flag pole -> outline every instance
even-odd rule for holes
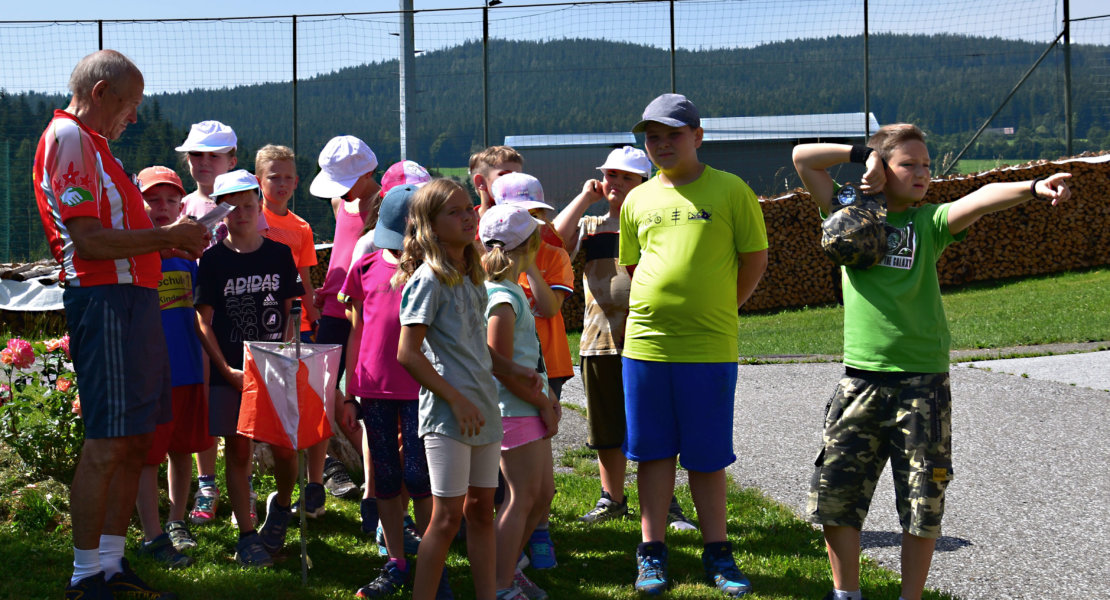
[[[307,586],[308,566],[306,528],[306,518],[305,495],[307,462],[304,449],[297,449],[298,461],[298,482],[299,488],[298,511],[300,518],[301,573],[302,586]],[[292,325],[295,354],[298,364],[301,356],[300,328],[301,318],[301,301],[298,297],[293,300],[289,316],[289,320]]]

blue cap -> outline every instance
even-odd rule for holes
[[[642,133],[649,122],[656,122],[673,127],[689,126],[695,128],[700,127],[700,115],[694,104],[683,95],[669,93],[658,96],[644,110],[641,121],[636,124],[632,130],[633,133]]]
[[[403,250],[403,242],[407,228],[409,209],[410,204],[417,191],[418,187],[410,183],[393,187],[387,192],[380,205],[378,219],[374,232],[374,245],[380,248],[400,251]]]

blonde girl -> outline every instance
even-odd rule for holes
[[[545,514],[554,492],[550,438],[557,432],[560,409],[553,393],[518,396],[508,386],[498,385],[498,398],[504,434],[501,444],[501,468],[510,492],[497,520],[497,598],[515,600],[547,596],[517,568],[517,561],[530,534]],[[488,277],[486,315],[488,323],[487,341],[492,351],[523,366],[535,366],[542,375],[545,371],[535,320],[523,289],[517,282],[518,276],[533,263],[541,242],[540,221],[532,217],[524,207],[496,204],[483,215],[479,229],[480,238],[487,251],[481,260]]]
[[[410,224],[393,286],[402,290],[398,360],[419,384],[419,434],[424,440],[433,497],[432,517],[419,548],[413,595],[414,600],[435,599],[448,550],[464,515],[467,520],[467,547],[477,599],[492,600],[495,596],[495,547],[493,509],[502,434],[495,371],[527,394],[538,387],[538,374],[490,352],[486,342],[484,274],[475,240],[477,219],[466,191],[452,180],[436,179],[419,190],[410,204]]]

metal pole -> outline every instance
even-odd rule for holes
[[[1066,154],[1069,156],[1073,155],[1074,125],[1071,90],[1071,57],[1070,34],[1070,0],[1063,0],[1063,39],[1064,61],[1064,103],[1066,130]]]
[[[292,19],[292,145],[295,157],[299,153],[298,144],[298,83],[297,58],[297,16],[293,14]],[[290,201],[290,210],[295,210],[296,194],[294,194]]]
[[[1048,55],[1063,35],[1062,31],[1049,45],[1035,62],[1023,75],[1019,81],[1011,90],[991,116],[986,119],[972,137],[942,172],[941,175],[946,175],[957,165],[960,159],[986,128],[1001,111],[1021,86],[1039,65]]]
[[[103,33],[103,20],[98,20],[98,50],[104,50]]]
[[[676,46],[675,41],[675,4],[674,0],[670,0],[669,4],[670,16],[669,22],[670,28],[670,73],[671,93],[676,93],[676,79],[675,56],[675,50]]]
[[[864,54],[863,58],[864,64],[863,74],[864,80],[864,124],[865,140],[870,137],[870,123],[869,119],[870,113],[869,78],[869,12],[868,0],[864,0],[863,5],[863,45]]]
[[[5,232],[5,249],[4,260],[8,262],[14,262],[11,249],[12,223],[12,212],[10,164],[10,140],[4,140],[4,192],[5,222],[9,224]]]
[[[413,0],[400,0],[401,19],[399,72],[400,86],[399,96],[400,150],[400,160],[407,160],[407,144],[410,137],[410,122],[407,117],[407,104],[415,99],[414,88],[414,77],[415,57]]]
[[[483,147],[489,147],[489,104],[488,59],[488,39],[489,35],[488,12],[488,7],[483,0],[482,15],[483,26],[482,41],[482,80],[483,90],[482,94],[483,110]]]

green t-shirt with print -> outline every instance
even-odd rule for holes
[[[887,213],[887,224],[898,232],[888,235],[888,252],[879,265],[866,270],[843,268],[844,322],[844,364],[850,367],[873,371],[940,373],[949,370],[950,334],[941,298],[936,262],[948,244],[964,239],[966,231],[954,237],[948,227],[949,204],[926,204],[896,213]]]
[[[631,191],[621,209],[619,261],[621,265],[636,265],[629,296],[629,309],[623,355],[634,359],[661,362],[735,362],[738,358],[738,319],[736,299],[738,253],[758,252],[768,246],[763,214],[756,196],[738,176],[706,166],[699,179],[676,188],[663,185],[658,175]]]

